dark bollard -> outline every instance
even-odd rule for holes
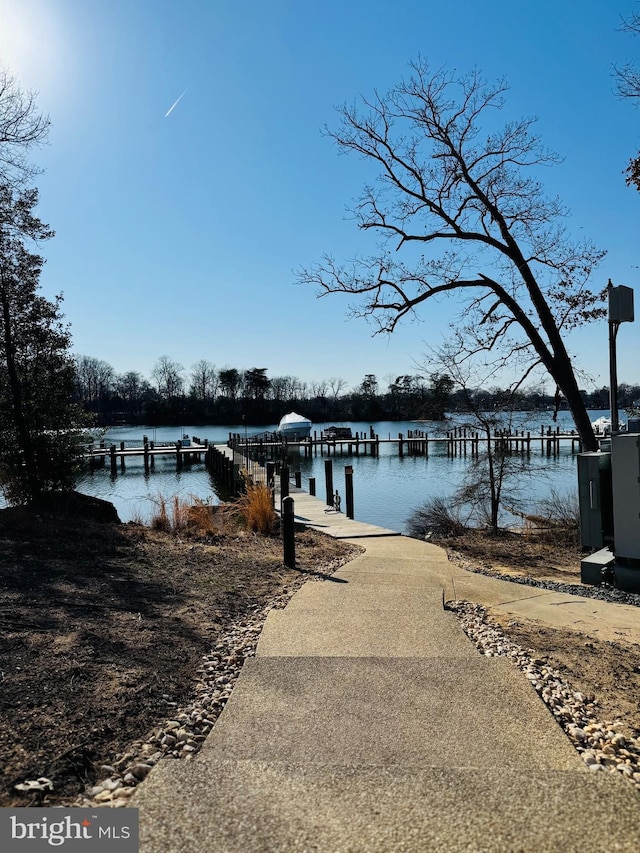
[[[353,482],[353,466],[345,466],[345,487],[346,509],[346,514],[348,518],[353,519],[354,517],[354,505]]]
[[[287,568],[295,568],[295,528],[294,499],[289,496],[284,498],[282,505],[282,519],[283,541],[284,563]]]
[[[332,460],[328,458],[325,462],[325,472],[326,494],[326,502],[328,506],[334,506],[333,474],[332,469]]]
[[[316,496],[316,478],[314,477],[310,477],[309,480],[309,492],[310,496]]]
[[[287,465],[282,465],[280,472],[280,489],[281,501],[289,495],[289,469]]]
[[[302,482],[301,471],[296,471],[294,474],[295,480],[295,484],[296,488],[301,488]]]

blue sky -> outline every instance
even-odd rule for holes
[[[504,75],[510,83],[508,110],[515,116],[536,115],[543,142],[564,156],[564,162],[543,175],[550,194],[559,194],[572,211],[566,224],[576,236],[589,236],[608,253],[593,282],[600,288],[609,279],[636,288],[636,313],[640,315],[640,193],[624,186],[623,170],[640,143],[640,110],[615,97],[612,64],[640,57],[640,42],[619,31],[621,18],[635,9],[630,0],[619,7],[596,0],[556,0],[437,3],[426,0],[326,0],[321,4],[283,0],[0,0],[0,55],[27,88],[38,90],[40,107],[53,119],[49,145],[36,154],[40,165],[41,215],[58,233],[43,249],[48,261],[41,281],[48,296],[62,291],[76,352],[106,360],[119,372],[135,369],[148,376],[158,357],[166,354],[188,368],[203,357],[222,367],[267,367],[269,377],[291,374],[308,381],[340,376],[353,386],[374,372],[382,385],[399,374],[415,372],[428,345],[438,345],[456,308],[443,302],[421,322],[404,324],[391,338],[373,338],[365,320],[347,318],[348,299],[337,295],[318,300],[312,289],[295,284],[295,270],[319,260],[324,251],[345,260],[364,250],[363,238],[344,211],[374,173],[358,159],[340,156],[321,128],[336,125],[335,106],[377,89],[385,91],[406,75],[408,62],[420,53],[436,67],[445,64],[465,72],[477,65],[490,80]],[[577,364],[600,385],[608,383],[606,322],[574,334],[568,342]],[[620,381],[640,382],[640,316],[637,323],[622,325],[618,339]]]

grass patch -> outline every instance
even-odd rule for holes
[[[273,494],[270,488],[262,483],[248,485],[245,494],[240,497],[236,503],[239,512],[249,530],[268,536],[274,533],[277,527],[278,518],[273,507]]]

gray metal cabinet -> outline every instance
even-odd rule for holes
[[[611,542],[613,533],[612,477],[611,462],[611,453],[602,451],[578,453],[578,478],[581,546],[585,549],[599,549]]]
[[[613,500],[615,535],[615,553],[616,559],[640,561],[640,435],[632,433],[612,435],[611,455],[612,473],[614,487]]]

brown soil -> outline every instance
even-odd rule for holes
[[[510,619],[490,608],[487,614],[490,620],[500,625],[505,634],[525,649],[532,649],[537,657],[545,657],[575,689],[597,699],[600,720],[621,720],[633,736],[640,736],[640,645],[631,643],[602,641],[595,637],[571,630],[558,630],[532,621]],[[451,559],[458,560],[467,568],[478,568],[489,573],[517,575],[569,584],[580,584],[580,551],[570,538],[559,534],[534,532],[528,533],[503,532],[494,537],[480,531],[471,531],[462,536],[438,541],[448,552]]]
[[[580,554],[577,543],[571,542],[571,537],[553,533],[500,531],[496,536],[481,530],[468,530],[465,535],[431,540],[448,550],[450,556],[459,557],[489,573],[523,575],[537,579],[565,583],[580,583]]]
[[[56,792],[46,796],[45,804],[68,801],[98,778],[100,765],[109,764],[133,741],[142,737],[167,714],[167,698],[181,706],[192,690],[201,658],[234,623],[294,589],[316,572],[332,571],[355,549],[311,530],[296,532],[297,571],[284,568],[280,538],[255,535],[236,529],[215,538],[178,537],[134,525],[99,524],[46,514],[35,520],[16,510],[0,511],[0,806],[40,804],[38,796],[16,794],[14,784],[44,776],[53,781]]]
[[[100,765],[110,764],[165,717],[168,698],[180,706],[188,701],[201,659],[236,621],[294,590],[312,574],[332,571],[354,551],[343,543],[309,530],[296,531],[298,571],[284,568],[279,537],[261,537],[233,529],[214,538],[178,537],[134,525],[102,524],[44,515],[35,520],[17,511],[0,511],[0,806],[39,804],[38,797],[17,795],[14,784],[44,776],[54,781],[56,791],[45,798],[47,804],[65,803],[98,779]],[[547,658],[577,690],[596,696],[604,719],[622,718],[632,733],[640,733],[640,648],[631,645],[608,643],[575,632],[554,630],[531,622],[501,620],[506,633],[521,645]],[[475,534],[440,543],[468,565],[571,582],[579,582],[579,555],[574,547],[509,533],[496,539]]]

